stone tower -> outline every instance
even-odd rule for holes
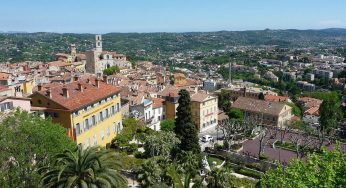
[[[74,44],[70,44],[70,53],[72,54],[69,54],[73,57],[76,57],[77,52],[76,51],[76,45]]]
[[[96,35],[96,51],[98,52],[102,52],[102,39],[101,35]]]

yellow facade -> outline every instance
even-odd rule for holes
[[[90,141],[90,146],[97,145],[102,146],[106,146],[106,144],[111,142],[111,141],[117,134],[121,128],[122,120],[121,109],[117,110],[113,115],[109,115],[108,117],[101,121],[99,118],[100,113],[106,109],[110,109],[113,105],[114,106],[120,105],[120,97],[116,97],[116,98],[95,107],[91,109],[76,116],[72,114],[72,123],[74,126],[74,130],[78,129],[77,128],[77,124],[79,123],[81,129],[81,133],[76,135],[76,142],[79,144],[83,144],[84,146],[88,146]],[[85,125],[85,120],[93,117],[94,116],[96,120],[96,124],[92,127],[87,130],[82,129],[83,125]],[[111,110],[108,111],[111,112]]]
[[[34,80],[29,80],[23,83],[23,94],[29,95],[27,94],[32,94],[32,93],[34,86]]]
[[[122,120],[120,100],[120,96],[121,95],[117,94],[112,97],[109,97],[95,103],[89,105],[82,109],[74,110],[76,111],[63,110],[63,107],[51,100],[47,97],[41,95],[37,95],[33,94],[31,98],[32,106],[42,107],[46,107],[45,114],[51,117],[53,122],[59,124],[68,129],[68,133],[70,137],[72,137],[77,144],[81,144],[86,147],[95,145],[102,146],[106,146],[106,144],[111,142],[111,140],[115,137],[122,127]],[[101,119],[100,112],[106,114],[106,117]],[[93,117],[95,118],[95,122],[91,123]]]
[[[218,116],[218,110],[217,103],[218,105],[217,98],[215,97],[209,96],[208,98],[203,101],[192,101],[191,104],[192,118],[194,123],[199,131],[203,131],[203,129],[206,129],[217,124]]]
[[[166,102],[166,119],[175,119],[176,115],[176,108],[178,107],[178,103],[174,103],[167,101]]]

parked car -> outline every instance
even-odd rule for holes
[[[204,135],[202,138],[202,142],[209,142],[214,141],[214,138],[212,136],[208,135]]]

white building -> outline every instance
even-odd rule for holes
[[[100,74],[102,74],[104,69],[105,69],[109,68],[113,66],[117,66],[121,69],[126,68],[131,68],[131,64],[127,59],[125,55],[114,52],[103,51],[102,48],[102,39],[101,35],[96,35],[96,48],[92,50],[86,52],[86,63],[85,68],[87,73]]]
[[[217,83],[213,80],[207,80],[203,82],[203,90],[209,91],[213,91],[217,90]]]
[[[161,121],[165,119],[165,108],[164,103],[163,105],[164,100],[160,98],[153,98],[153,107],[152,105],[153,113],[153,119],[150,126],[153,130],[159,131],[161,129],[160,126]]]

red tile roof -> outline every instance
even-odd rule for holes
[[[153,102],[153,104],[152,108],[157,108],[162,107],[165,100],[160,98],[152,98]]]
[[[197,93],[193,95],[192,94],[191,101],[202,102],[207,98],[208,98],[209,94],[205,93]]]
[[[277,102],[285,102],[289,99],[288,98],[287,96],[283,96],[269,95],[265,95],[265,99],[266,101]]]
[[[54,83],[42,86],[43,89],[41,91],[37,91],[31,96],[38,95],[42,95],[48,98],[47,93],[47,85],[51,91],[51,96],[50,100],[54,101],[68,110],[72,111],[83,107],[89,104],[91,104],[101,100],[107,97],[115,94],[120,93],[120,88],[106,83],[99,79],[99,87],[96,86],[96,77],[91,77],[83,79],[66,84],[62,84]],[[67,88],[69,94],[68,98],[63,95],[62,88]],[[83,93],[78,88],[79,82],[83,88]]]

